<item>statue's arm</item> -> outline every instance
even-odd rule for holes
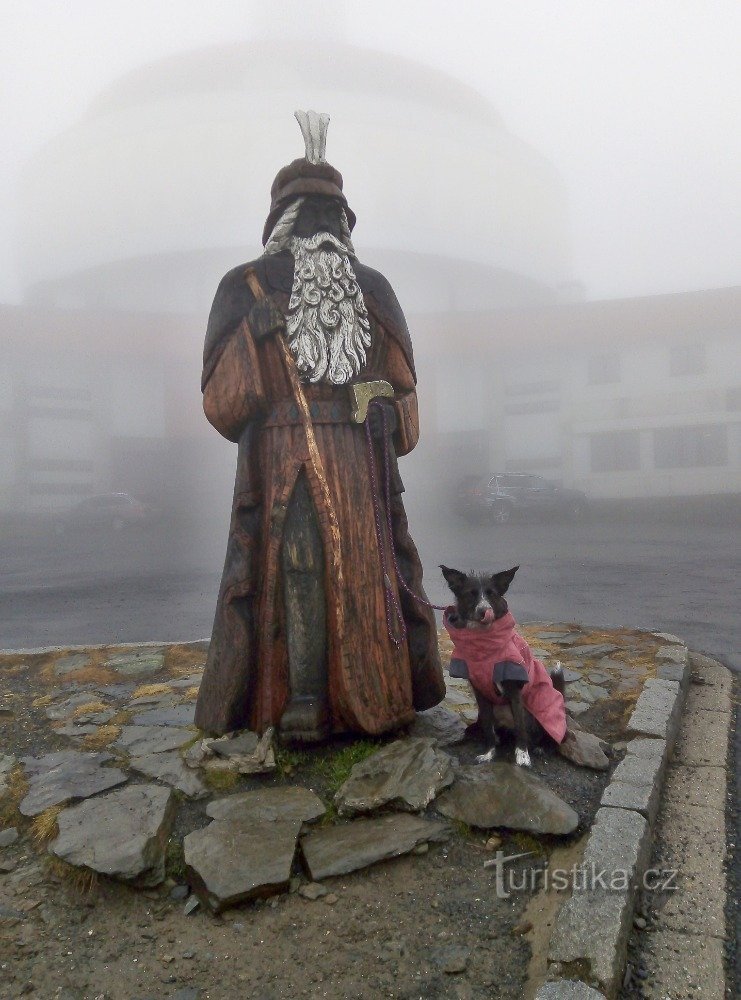
[[[236,442],[248,422],[261,414],[265,407],[265,395],[255,343],[246,319],[242,321],[235,330],[219,345],[219,354],[204,373],[203,392],[203,408],[208,421],[227,439]]]
[[[396,429],[394,435],[394,444],[397,455],[404,455],[413,450],[419,439],[419,419],[415,379],[402,350],[394,338],[387,337],[387,376],[394,389],[394,406],[396,414]]]

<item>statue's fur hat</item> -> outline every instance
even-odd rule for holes
[[[319,116],[312,112],[295,112],[306,141],[307,155],[294,161],[279,171],[271,187],[271,208],[263,231],[263,246],[267,243],[278,220],[290,202],[301,196],[322,196],[334,198],[343,206],[351,231],[357,219],[349,207],[343,191],[343,179],[341,173],[324,160],[323,155],[326,130],[329,120],[328,116]],[[311,152],[314,148],[309,132],[310,128],[315,129],[313,139],[319,151]]]

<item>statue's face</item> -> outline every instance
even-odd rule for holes
[[[340,203],[334,198],[318,196],[311,196],[306,198],[302,205],[293,230],[293,235],[300,237],[309,237],[319,232],[330,232],[339,239],[341,238],[340,214],[341,208]]]

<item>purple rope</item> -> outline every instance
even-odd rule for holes
[[[408,586],[399,567],[393,539],[393,527],[391,511],[389,443],[387,429],[387,415],[385,406],[378,402],[371,402],[370,406],[380,407],[382,423],[385,483],[386,517],[391,555],[397,580],[402,589],[418,603],[435,610],[445,611],[447,606],[438,606],[419,596]],[[374,452],[368,417],[365,423],[370,467],[374,509],[380,550],[382,554],[382,566],[384,573],[384,587],[388,586],[397,614],[400,613],[386,569],[385,557],[380,540],[380,500],[377,493]],[[404,635],[406,635],[405,624],[401,618]],[[387,609],[387,623],[389,623],[389,615]]]

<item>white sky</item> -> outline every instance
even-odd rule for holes
[[[511,131],[534,146],[558,168],[568,188],[572,216],[574,277],[583,281],[590,299],[741,284],[741,3],[709,0],[438,0],[339,0],[333,5],[343,11],[347,41],[399,53],[444,70],[477,88],[493,102]],[[159,57],[205,45],[250,39],[256,26],[248,0],[0,0],[0,51],[3,152],[0,169],[0,302],[15,299],[19,291],[13,260],[16,186],[26,158],[42,143],[74,122],[101,88],[129,70]],[[296,1],[261,0],[261,20],[277,32],[295,23]]]

